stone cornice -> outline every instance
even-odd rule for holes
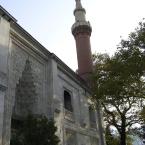
[[[81,134],[88,136],[91,136],[97,139],[99,138],[99,135],[97,130],[93,130],[89,128],[83,128],[75,124],[70,123],[69,121],[65,120],[65,125],[64,127],[67,131],[68,130],[80,133]]]
[[[12,35],[10,35],[13,41],[20,44],[21,46],[26,47],[28,48],[26,49],[31,49],[33,51],[41,57],[46,60],[48,60],[49,57],[51,53],[42,46],[40,47],[41,46],[37,45],[38,44],[32,41],[34,40],[32,40],[28,37],[29,38],[22,36],[24,35],[20,33],[24,33],[22,32],[18,33],[16,30],[11,28],[10,34]]]
[[[0,5],[0,15],[6,19],[7,21],[12,22],[10,21],[14,22],[17,22],[17,20],[8,12]]]
[[[80,85],[80,86],[86,90],[90,93],[91,93],[91,91],[87,85],[87,83],[76,73],[70,68],[61,60],[54,54],[52,52],[52,57],[57,63],[58,68],[64,73],[68,76],[75,82]]]

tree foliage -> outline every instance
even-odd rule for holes
[[[141,111],[140,113],[140,117],[144,125],[145,123],[145,106],[144,106]]]
[[[21,128],[17,128],[17,129],[13,135],[13,136],[11,140],[11,145],[44,145],[58,145],[59,141],[59,139],[55,134],[57,130],[57,128],[54,124],[54,121],[52,120],[48,120],[45,116],[33,117],[32,115],[28,115],[28,116],[23,122],[23,126],[22,124]]]
[[[105,132],[106,145],[119,145],[119,140],[117,136],[116,137],[112,135],[111,131],[109,126],[107,126]]]
[[[106,145],[119,145],[119,137],[117,133],[112,133],[115,131],[111,130],[110,124],[109,126],[108,124],[105,130],[105,133]],[[133,140],[129,134],[127,132],[126,139],[127,145],[132,145]]]
[[[140,23],[139,27],[134,32],[130,34],[128,40],[121,40],[120,46],[115,54],[111,57],[106,54],[102,54],[94,55],[94,63],[95,69],[94,67],[93,82],[93,100],[102,104],[105,118],[105,122],[116,127],[120,135],[120,145],[126,145],[126,130],[134,124],[139,122],[139,112],[144,102],[145,94],[145,80],[144,76],[145,68],[145,54],[143,49],[145,45],[145,23]]]

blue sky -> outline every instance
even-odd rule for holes
[[[8,11],[17,19],[19,24],[26,30],[44,46],[51,52],[55,53],[58,57],[64,61],[68,66],[74,70],[78,69],[77,68],[77,63],[75,43],[74,39],[71,33],[71,27],[74,21],[73,11],[75,7],[75,0],[30,0],[0,0],[0,4]],[[120,41],[120,36],[126,38],[130,32],[134,30],[135,28],[145,15],[145,0],[82,0],[83,7],[86,9],[86,14],[87,20],[89,20],[92,26],[93,30],[91,38],[92,50],[93,53],[98,52],[102,52],[100,53],[106,52],[112,54],[116,50],[116,46]]]

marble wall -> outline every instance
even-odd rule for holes
[[[32,53],[25,51],[25,49],[23,47],[18,44],[13,43],[12,46],[11,63],[11,80],[13,85],[11,87],[11,92],[13,99],[13,106],[17,100],[15,99],[16,93],[16,85],[20,84],[19,83],[20,78],[22,77],[22,73],[24,70],[26,63],[27,58],[30,61],[32,70],[32,74],[35,87],[36,96],[35,97],[35,110],[34,108],[36,115],[37,113],[41,113],[43,112],[42,107],[41,108],[43,102],[43,98],[45,98],[45,80],[45,62],[41,61],[41,59],[39,60],[35,58],[38,56],[34,56],[30,54]],[[31,87],[30,88],[31,90]]]
[[[64,140],[61,140],[61,144],[66,145],[70,144],[68,143],[70,142],[75,145],[75,144],[78,145],[98,145],[97,139],[98,141],[98,134],[97,125],[96,123],[96,127],[92,128],[90,127],[89,112],[89,106],[88,99],[89,93],[81,86],[68,76],[68,75],[58,68],[57,71],[57,85],[58,83],[56,94],[54,100],[55,101],[57,105],[54,105],[54,110],[56,110],[55,114],[55,118],[59,131],[58,131],[59,136]],[[67,116],[66,111],[64,107],[64,90],[68,91],[71,95],[72,99],[73,112],[68,112],[70,113],[69,116]],[[70,141],[73,137],[74,142]],[[92,137],[94,138],[93,142],[92,144]],[[70,136],[69,140],[68,137],[68,136]],[[62,134],[59,133],[61,132]],[[93,143],[95,143],[96,141],[96,144]]]
[[[89,94],[85,88],[80,85],[75,79],[75,75],[71,74],[71,73],[59,63],[59,65],[56,59],[48,55],[43,53],[40,48],[36,45],[32,45],[28,38],[27,39],[21,34],[12,28],[10,28],[10,23],[5,20],[1,20],[0,23],[0,145],[9,145],[10,138],[11,124],[11,117],[18,116],[23,116],[25,111],[24,105],[27,108],[28,103],[33,103],[30,109],[34,114],[43,114],[48,117],[52,117],[56,120],[56,124],[58,128],[57,134],[60,138],[61,142],[60,145],[66,145],[72,140],[74,141],[73,144],[80,145],[98,145],[98,143],[94,144],[91,143],[91,139],[92,137],[97,140],[98,136],[97,128],[91,129],[90,127],[88,98]],[[73,112],[68,112],[64,107],[64,89],[70,93],[72,100]],[[31,72],[26,72],[25,68],[26,68],[28,60],[31,68]],[[25,96],[24,89],[26,89],[27,95],[32,94],[32,96]],[[23,87],[23,83],[25,83],[30,87]],[[23,105],[23,110],[21,110],[19,104]],[[70,134],[70,140],[67,140],[67,138]],[[24,93],[21,97],[21,90]],[[46,58],[42,57],[42,53],[44,57]]]
[[[0,17],[0,145],[5,144],[5,145],[9,144],[9,136],[10,128],[7,126],[10,126],[10,121],[9,123],[10,115],[10,108],[11,106],[9,104],[11,99],[9,99],[7,93],[8,95],[8,66],[9,50],[9,44],[10,38],[9,40],[10,23],[6,20],[4,18]]]

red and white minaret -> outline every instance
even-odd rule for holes
[[[91,85],[90,78],[89,80],[90,75],[93,71],[93,66],[92,55],[91,51],[90,38],[92,30],[90,23],[87,21],[86,20],[85,16],[86,12],[84,8],[83,8],[81,4],[81,0],[75,0],[76,2],[76,7],[74,11],[75,21],[75,22],[72,27],[72,33],[75,39],[76,43],[77,56],[78,62],[78,72],[79,76],[85,80],[89,85]],[[104,133],[102,123],[102,117],[101,113],[100,108],[99,106],[96,107],[97,113],[98,130],[99,138],[99,144],[102,145],[107,145],[105,144]]]
[[[72,27],[72,33],[75,39],[76,43],[77,56],[78,62],[78,73],[80,77],[87,81],[89,80],[89,76],[92,72],[93,65],[92,64],[92,55],[91,51],[90,38],[92,30],[90,23],[87,21],[86,20],[85,16],[86,12],[84,8],[83,8],[80,0],[75,0],[76,2],[76,7],[74,11],[75,21],[75,22]]]

